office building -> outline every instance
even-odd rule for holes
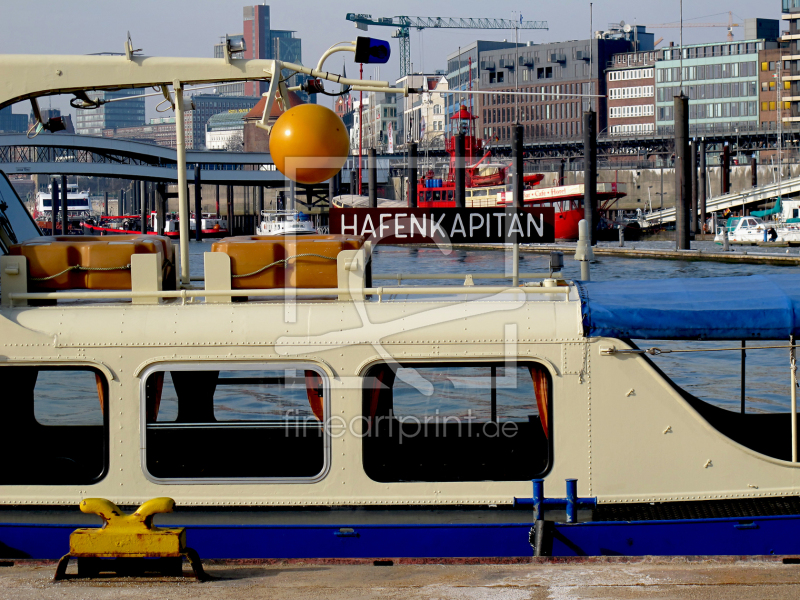
[[[22,114],[16,114],[12,112],[12,107],[9,106],[0,110],[0,133],[24,133],[27,129],[28,120],[26,115]]]
[[[763,130],[777,130],[779,120],[786,122],[791,114],[791,101],[787,100],[791,95],[791,61],[784,61],[783,57],[785,50],[781,48],[760,50],[758,63],[759,77],[759,127]]]
[[[76,130],[77,134],[101,136],[104,129],[112,129],[134,127],[146,125],[144,89],[123,89],[115,91],[103,91],[87,92],[89,99],[99,99],[107,102],[94,109],[78,109],[76,117]]]
[[[205,149],[206,125],[211,117],[220,113],[234,114],[239,113],[243,115],[247,113],[256,105],[260,98],[256,97],[223,96],[212,94],[199,94],[192,97],[192,101],[195,109],[185,113],[185,136],[187,149]]]
[[[682,87],[689,100],[690,135],[725,132],[753,131],[759,128],[759,54],[762,50],[777,49],[777,40],[754,39],[734,42],[699,44],[681,48],[673,47],[662,50],[663,58],[656,63],[656,132],[664,134],[674,133],[674,97],[680,94]]]
[[[353,126],[350,130],[350,142],[352,154],[359,154],[359,142],[364,155],[368,149],[373,148],[379,153],[391,153],[399,150],[397,98],[397,94],[381,92],[364,93],[363,111],[360,110],[360,100],[354,100]],[[360,130],[363,124],[363,132]]]
[[[480,89],[494,92],[481,98],[483,104],[478,112],[480,129],[485,139],[510,144],[512,127],[517,121],[524,126],[525,138],[531,140],[554,138],[575,138],[582,135],[582,113],[590,109],[597,112],[597,132],[604,132],[608,126],[605,70],[613,55],[635,50],[649,53],[652,49],[652,35],[645,32],[643,26],[624,31],[597,32],[594,39],[521,46],[517,48],[493,50],[481,54]],[[527,94],[520,96],[509,93],[517,91]]]
[[[176,148],[176,137],[175,116],[170,117],[150,118],[148,125],[103,130],[102,135],[108,138],[133,140],[145,143],[150,143],[171,148]]]

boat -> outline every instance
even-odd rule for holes
[[[308,215],[299,211],[281,210],[265,210],[261,212],[261,221],[257,228],[257,235],[262,236],[313,235],[318,233]]]
[[[483,141],[475,136],[472,129],[475,118],[463,104],[452,117],[460,130],[464,131],[466,165],[465,172],[465,206],[473,207],[509,206],[513,204],[513,192],[508,191],[508,172],[510,165],[499,163],[483,163],[492,155],[488,150],[478,162],[472,162],[473,158],[478,156],[485,150]],[[544,178],[543,174],[524,174],[524,206],[532,208],[553,208],[555,212],[555,236],[557,240],[573,241],[578,239],[578,222],[585,217],[583,206],[584,184],[554,186],[545,188],[536,187]],[[445,143],[445,149],[450,157],[450,165],[446,178],[436,178],[434,172],[429,171],[419,180],[417,203],[419,208],[436,207],[455,207],[455,170],[456,159],[455,138],[451,136]],[[602,207],[612,201],[625,196],[616,182],[597,184],[597,198]]]
[[[154,515],[157,525],[184,525],[187,543],[204,559],[409,559],[434,562],[523,560],[535,556],[792,555],[800,554],[800,465],[795,396],[790,413],[741,414],[718,408],[682,389],[652,362],[658,340],[695,340],[699,352],[707,341],[728,342],[737,353],[742,339],[786,349],[786,376],[796,390],[795,340],[800,331],[800,276],[787,272],[757,277],[590,282],[564,279],[557,254],[543,273],[522,274],[522,285],[474,285],[471,276],[448,285],[375,285],[373,281],[415,278],[380,272],[369,241],[358,236],[236,237],[214,243],[191,274],[187,240],[181,239],[178,290],[163,289],[163,274],[172,264],[164,237],[120,240],[43,237],[3,175],[0,238],[0,332],[5,413],[0,421],[0,453],[14,458],[0,465],[0,558],[56,559],[67,553],[69,535],[76,527],[100,526],[100,519],[76,509],[81,500],[100,497],[125,507],[165,496],[175,500],[176,512]],[[188,59],[139,60],[135,70],[120,69],[124,56],[0,56],[8,80],[0,104],[48,92],[53,63],[61,66],[64,89],[100,89],[125,85],[169,85],[182,77]],[[253,80],[303,67],[273,60],[237,60],[235,66],[211,58],[190,60],[193,82]],[[265,115],[279,87],[272,77]],[[177,88],[177,119],[184,118]],[[178,204],[188,219],[186,199]]]
[[[84,218],[81,222],[82,231],[84,235],[124,235],[141,232],[141,215],[120,215],[118,216],[92,216]],[[226,220],[210,213],[203,213],[201,220],[202,236],[206,238],[217,238],[226,237],[229,233]],[[166,214],[162,235],[175,239],[180,238],[179,218],[173,213]],[[153,235],[158,233],[157,213],[152,211],[147,226],[147,233]],[[190,226],[190,234],[194,235],[196,220],[193,214],[189,220]]]
[[[79,191],[77,183],[67,183],[67,220],[68,228],[67,235],[78,235],[82,234],[81,221],[91,215],[91,206],[88,191]],[[33,216],[37,224],[42,231],[52,234],[52,184],[48,184],[47,192],[40,191],[36,193],[35,206]],[[61,214],[61,200],[59,191],[59,197],[56,201],[58,208],[58,222],[57,229],[60,233],[62,219]]]

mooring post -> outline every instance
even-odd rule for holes
[[[103,214],[105,216],[109,216],[109,206],[108,195],[108,191],[104,191],[104,198],[103,207],[104,205]]]
[[[566,489],[566,523],[573,523],[577,522],[577,479],[565,479]]]
[[[689,188],[691,179],[689,152],[689,144],[688,133],[689,129],[688,108],[688,97],[681,94],[674,97],[674,110],[675,174],[676,178],[675,182],[676,198],[675,206],[676,214],[676,250],[690,250],[690,239],[689,216],[691,200],[691,192]]]
[[[701,139],[699,146],[699,161],[700,165],[699,170],[698,193],[699,197],[699,207],[701,223],[705,226],[706,218],[706,212],[707,208],[706,204],[707,192],[706,152],[706,144],[704,139]],[[713,234],[716,234],[716,230],[714,230]]]
[[[68,208],[68,195],[67,176],[62,174],[61,179],[61,231],[62,235],[68,235],[69,231]]]
[[[418,194],[418,175],[417,171],[418,167],[418,146],[416,142],[411,142],[409,145],[408,156],[407,178],[408,184],[408,207],[413,208],[417,208]]]
[[[729,179],[730,173],[730,148],[728,142],[725,140],[723,148],[721,166],[721,194],[723,195],[729,193],[730,189],[730,183]]]
[[[459,132],[453,136],[455,145],[455,206],[458,208],[465,208],[466,186],[465,155],[465,137],[463,133]]]
[[[218,220],[221,216],[220,209],[220,187],[218,183],[216,186],[215,184],[215,199],[216,217]]]
[[[620,223],[619,230],[619,247],[624,247],[625,240],[624,237],[624,225]]]
[[[755,152],[751,157],[750,165],[751,171],[751,184],[753,188],[757,187],[758,185],[757,159]]]
[[[597,204],[597,146],[596,115],[595,111],[590,110],[583,113],[583,135],[584,157],[584,219],[586,223],[590,245],[595,245],[597,240],[596,228]]]
[[[165,215],[167,211],[166,186],[164,183],[158,183],[156,187],[155,199],[156,207],[156,232],[159,236],[164,234],[165,220]]]

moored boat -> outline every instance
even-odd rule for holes
[[[261,212],[261,221],[258,225],[256,235],[263,236],[310,235],[318,233],[307,214],[298,211],[278,210],[270,211],[266,210]]]

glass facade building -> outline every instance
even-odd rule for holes
[[[111,91],[87,92],[90,99],[112,100],[120,98],[129,98],[124,100],[117,100],[103,104],[95,109],[77,109],[75,132],[81,135],[102,136],[104,129],[112,129],[141,126],[146,124],[144,90],[140,88]],[[134,96],[143,96],[138,99]]]

